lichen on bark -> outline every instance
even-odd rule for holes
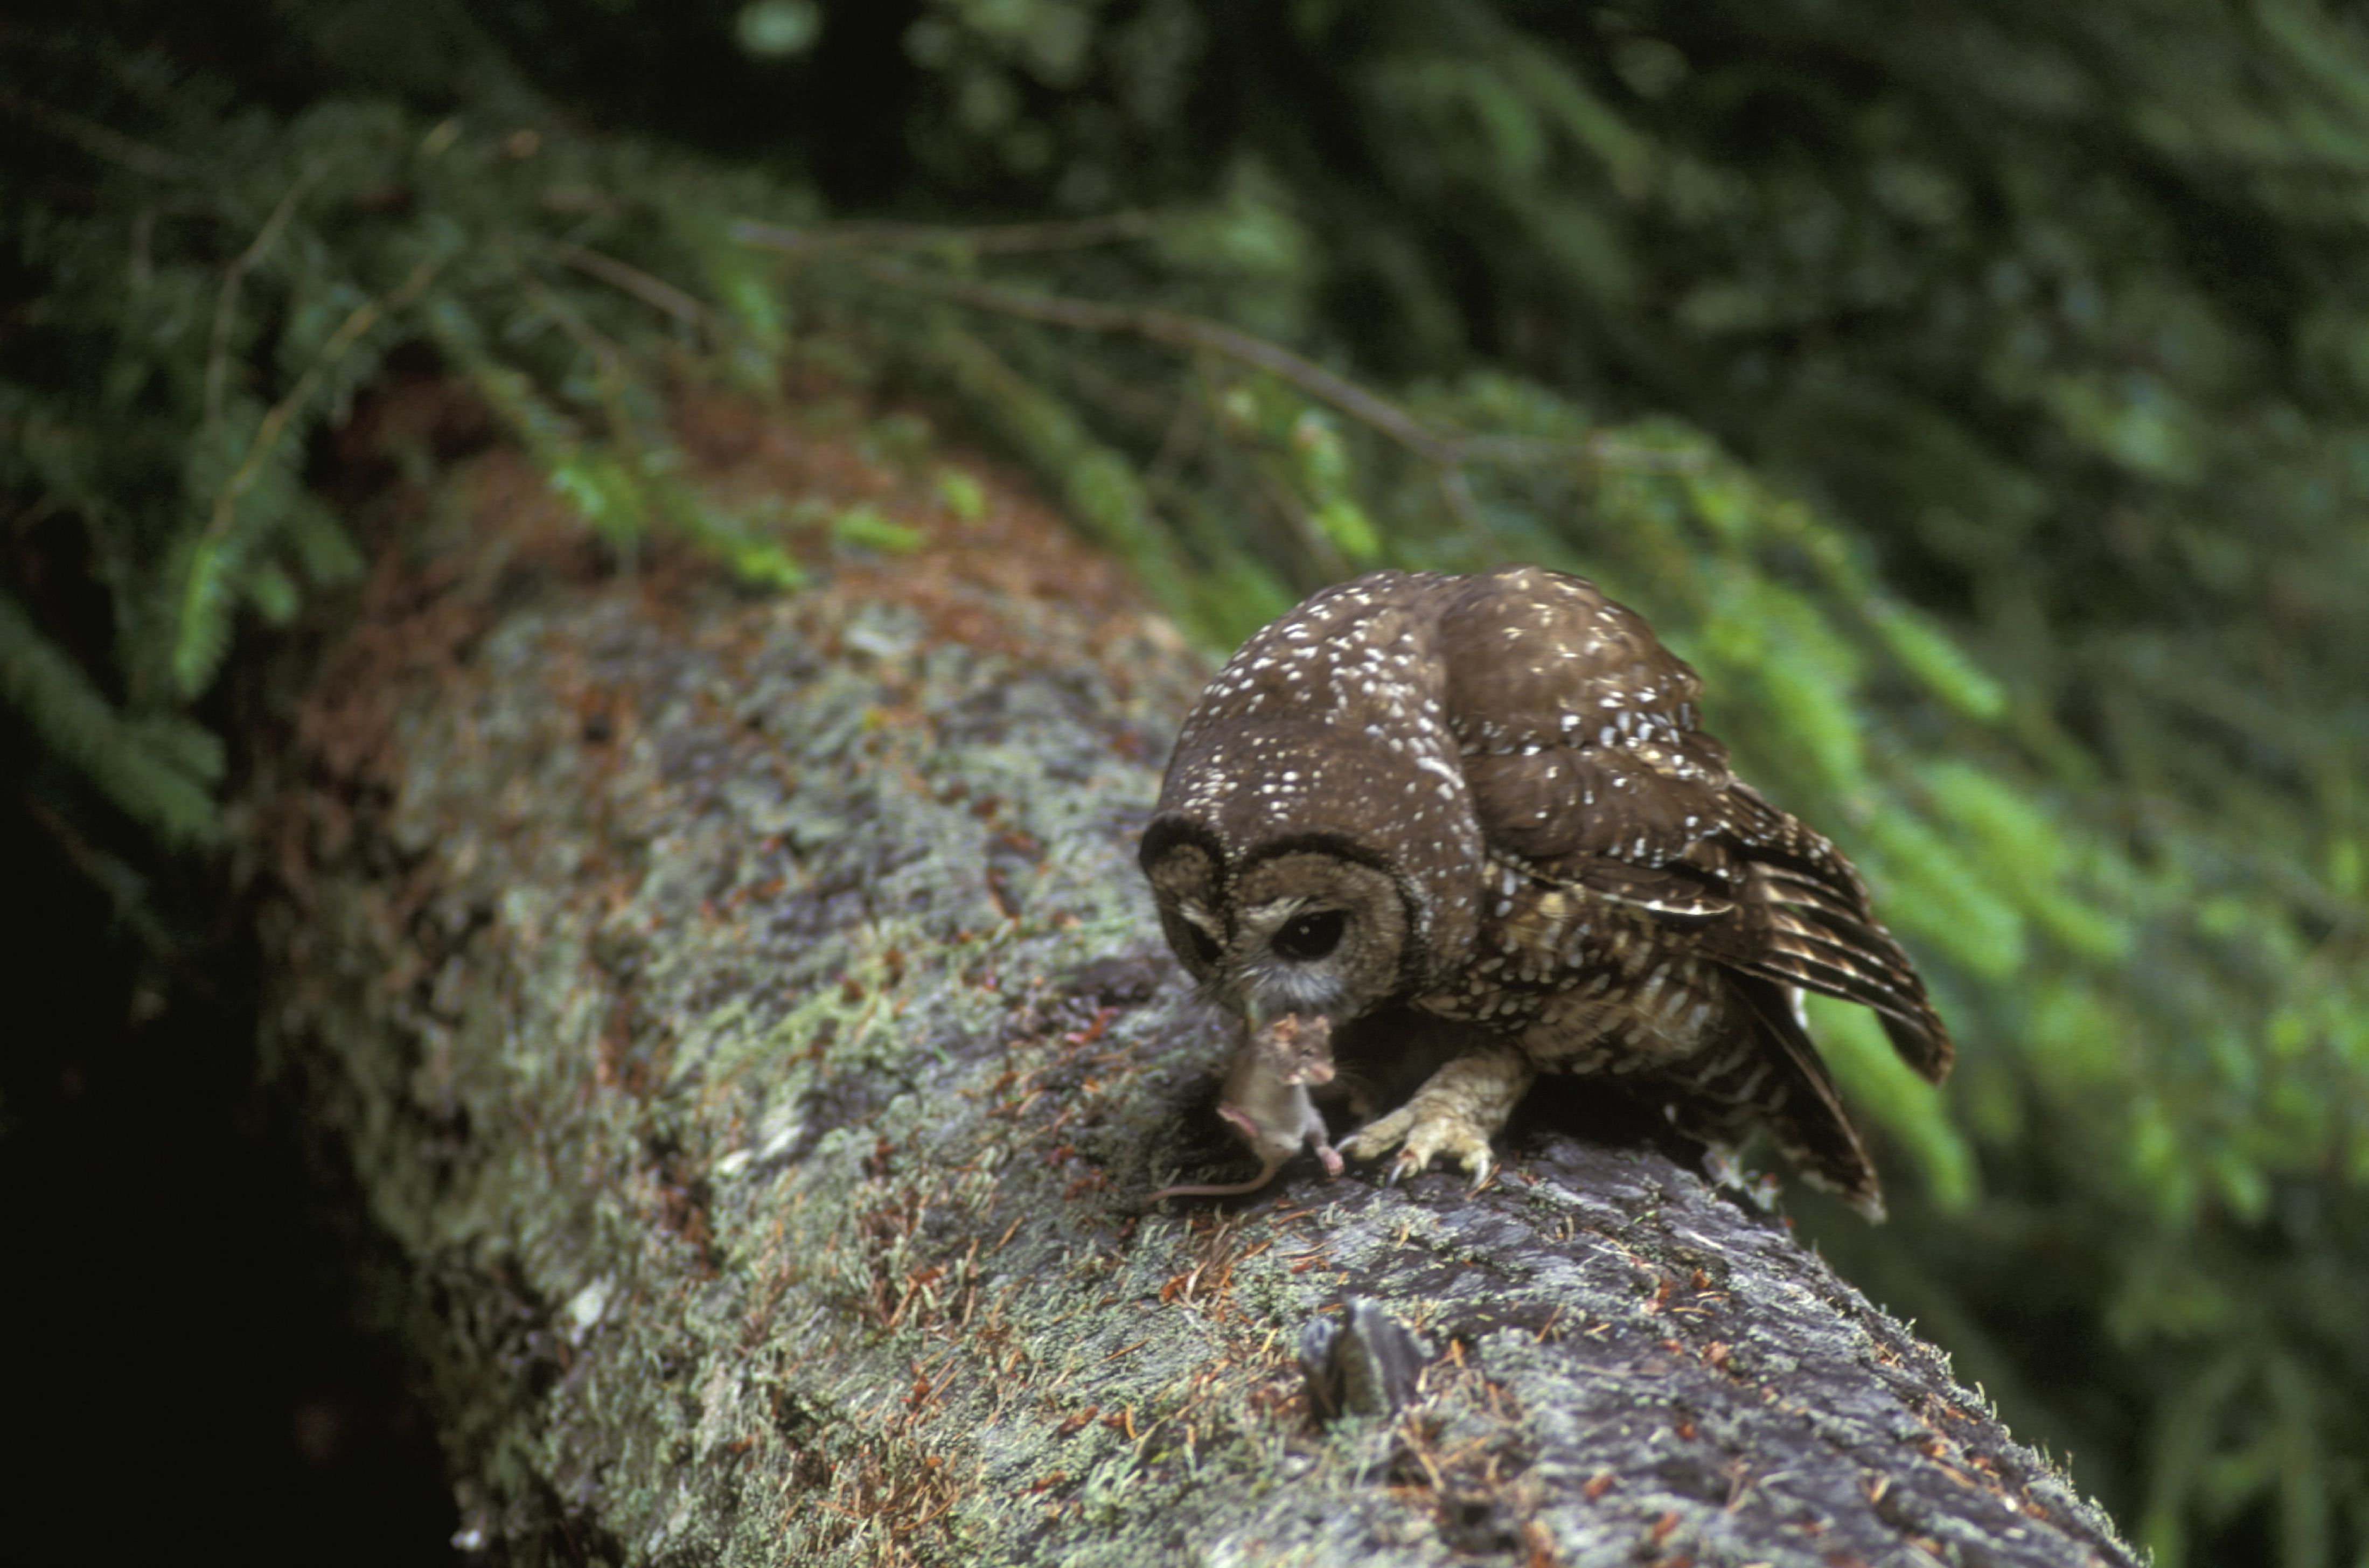
[[[910,557],[841,552],[814,589],[753,600],[668,558],[620,574],[591,563],[532,474],[498,452],[449,480],[443,526],[383,563],[265,792],[258,842],[273,877],[277,1056],[300,1072],[410,1271],[406,1310],[463,1501],[468,1542],[510,1562],[2131,1562],[2108,1523],[1917,1342],[1789,1238],[1650,1146],[1604,1147],[1534,1127],[1489,1192],[1436,1173],[1395,1189],[1299,1172],[1246,1204],[1147,1206],[1150,1190],[1230,1158],[1207,1114],[1225,1041],[1163,954],[1131,860],[1167,737],[1202,670],[1125,584],[1008,478],[973,464],[986,514],[967,520],[823,421],[710,403],[685,416],[704,484],[831,507],[876,506],[923,535]],[[1293,1356],[1302,1327],[1354,1294],[1376,1299],[1436,1353],[1416,1404],[1316,1425]]]

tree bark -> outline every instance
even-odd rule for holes
[[[453,483],[445,531],[385,561],[310,694],[258,813],[278,979],[269,1029],[407,1265],[403,1300],[464,1506],[464,1544],[507,1562],[603,1562],[2131,1563],[2112,1526],[1916,1339],[1759,1215],[1655,1149],[1525,1133],[1490,1190],[1436,1173],[1396,1187],[1293,1167],[1268,1193],[1231,1204],[1146,1205],[1160,1185],[1236,1173],[1208,1109],[1226,1044],[1163,951],[1131,857],[1169,735],[1203,671],[1119,579],[1009,482],[978,465],[988,514],[965,522],[932,489],[807,423],[709,402],[685,415],[685,439],[717,493],[876,506],[928,535],[910,558],[840,558],[818,587],[755,601],[662,554],[627,575],[598,570],[535,474],[497,452]],[[1386,1352],[1400,1323],[1432,1358],[1402,1409],[1349,1381],[1347,1413],[1320,1424],[1297,1355],[1307,1325],[1367,1298],[1342,1348]]]

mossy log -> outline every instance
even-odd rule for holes
[[[312,687],[254,814],[276,982],[272,1039],[406,1264],[406,1313],[463,1505],[463,1544],[505,1562],[2131,1563],[2110,1524],[1916,1339],[1763,1217],[1648,1143],[1609,1147],[1534,1127],[1488,1191],[1439,1173],[1397,1186],[1306,1169],[1239,1203],[1146,1204],[1162,1183],[1236,1173],[1209,1110],[1225,1044],[1163,952],[1131,858],[1168,736],[1204,670],[1120,578],[1006,478],[970,464],[980,490],[867,460],[846,410],[772,415],[693,399],[681,435],[717,493],[784,496],[818,520],[861,503],[921,531],[911,556],[837,555],[813,588],[754,599],[662,551],[624,572],[594,560],[536,474],[499,451],[473,459],[384,560]],[[1415,1334],[1431,1357],[1412,1402],[1319,1420],[1296,1355],[1307,1326],[1357,1296]]]

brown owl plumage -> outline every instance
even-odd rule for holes
[[[1184,963],[1250,1031],[1235,1087],[1274,1112],[1234,1115],[1271,1172],[1313,1118],[1298,1072],[1272,1083],[1276,1035],[1315,1040],[1386,1008],[1407,1007],[1465,1025],[1471,1042],[1401,1106],[1343,1145],[1356,1158],[1401,1150],[1401,1170],[1448,1154],[1477,1177],[1490,1171],[1490,1139],[1539,1071],[1596,1075],[1665,1107],[1682,1131],[1723,1150],[1758,1119],[1804,1175],[1880,1215],[1879,1180],[1795,1008],[1802,989],[1869,1005],[1906,1061],[1937,1082],[1950,1067],[1951,1044],[1906,956],[1870,911],[1866,887],[1835,847],[1730,773],[1723,747],[1698,726],[1699,678],[1634,614],[1579,578],[1534,567],[1469,576],[1378,572],[1321,592],[1250,639],[1210,684],[1183,727],[1141,853],[1169,941]]]

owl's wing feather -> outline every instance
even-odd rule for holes
[[[1928,1081],[1939,1082],[1951,1066],[1954,1048],[1908,956],[1872,913],[1865,882],[1830,841],[1773,806],[1740,780],[1726,792],[1750,867],[1753,904],[1765,917],[1765,933],[1757,949],[1722,957],[1737,969],[1867,1005],[1874,1011],[1897,1053]]]
[[[1692,929],[1709,955],[1741,973],[1863,1003],[1875,1011],[1902,1058],[1931,1080],[1947,1072],[1952,1047],[1907,956],[1871,913],[1866,887],[1834,845],[1731,775],[1723,746],[1699,727],[1696,673],[1659,644],[1643,622],[1578,579],[1530,567],[1456,583],[1440,619],[1439,649],[1448,665],[1447,714],[1483,835],[1492,850],[1522,861],[1538,874]]]
[[[1543,876],[1573,884],[1670,920],[1691,924],[1732,915],[1747,888],[1745,868],[1727,844],[1703,834],[1700,826],[1717,809],[1717,793],[1697,780],[1667,780],[1623,753],[1554,746],[1534,752],[1465,757],[1465,773],[1484,837],[1493,851],[1520,858]]]
[[[1729,779],[1724,749],[1697,725],[1698,677],[1659,644],[1645,622],[1583,580],[1533,567],[1463,579],[1442,610],[1437,642],[1446,670],[1446,713],[1485,841],[1492,850],[1524,860],[1541,874],[1681,922],[1713,921],[1734,914],[1746,889],[1743,865],[1713,834]]]

